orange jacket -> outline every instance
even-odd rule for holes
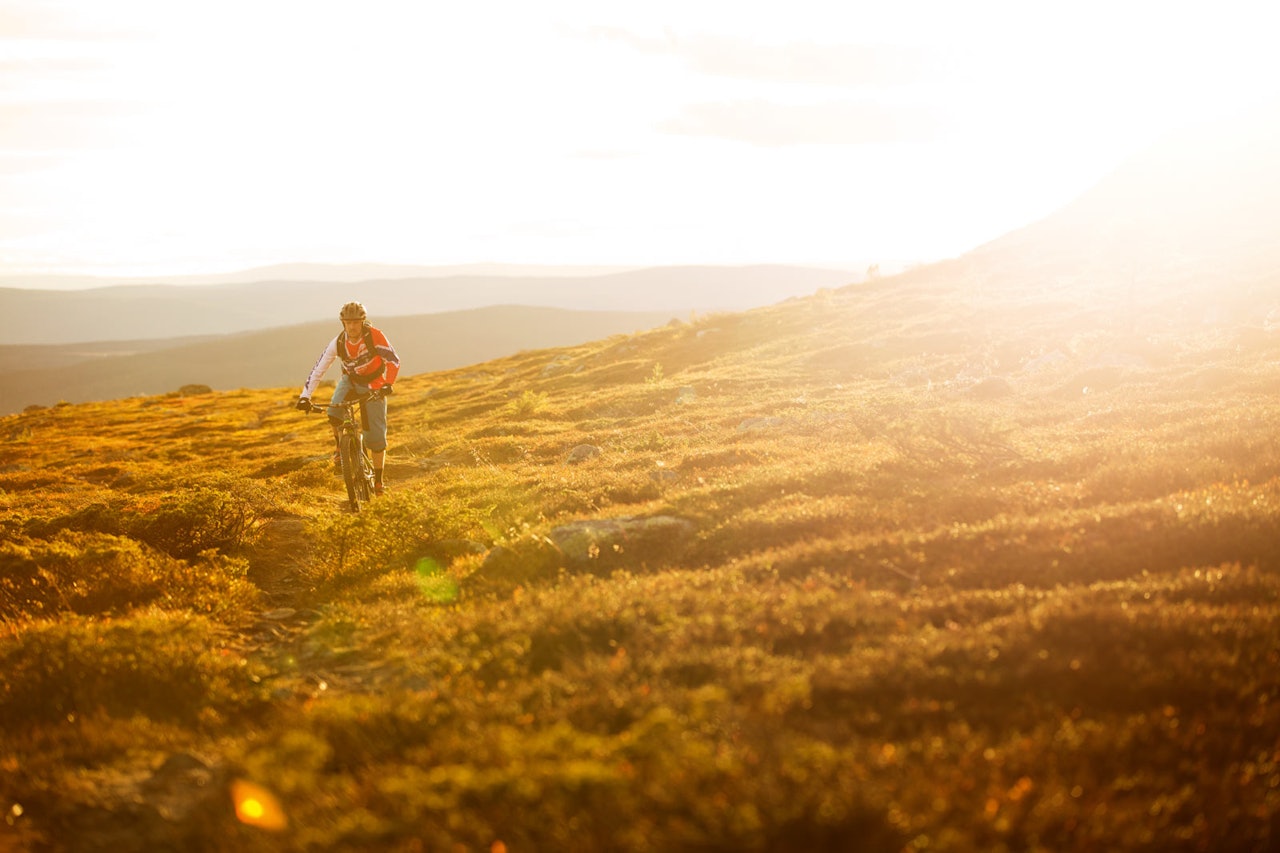
[[[310,398],[323,377],[335,360],[341,360],[343,373],[351,377],[358,385],[374,389],[393,384],[398,375],[399,361],[397,354],[382,331],[366,324],[365,333],[354,340],[347,340],[344,332],[331,340],[314,366],[303,387],[301,396]],[[373,344],[372,353],[366,343],[366,338]]]

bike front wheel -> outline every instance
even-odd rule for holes
[[[342,471],[347,492],[350,509],[354,512],[359,512],[361,500],[367,501],[368,497],[363,475],[363,458],[358,439],[353,435],[343,435],[339,444]]]
[[[359,499],[363,502],[367,502],[373,498],[373,490],[374,476],[372,463],[368,455],[361,445],[358,463],[359,461],[357,492]]]

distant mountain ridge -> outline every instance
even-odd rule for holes
[[[600,265],[596,266],[483,263],[436,265],[373,263],[327,263],[303,262],[276,264],[226,272],[128,276],[39,273],[0,275],[0,288],[49,289],[88,289],[134,285],[165,285],[186,286],[288,281],[353,282],[399,278],[435,278],[457,276],[552,277],[580,277],[611,274],[641,268],[629,265]]]
[[[197,285],[135,284],[79,290],[0,289],[0,315],[6,318],[8,344],[135,340],[223,334],[282,326],[335,317],[338,307],[350,300],[364,301],[373,317],[404,316],[462,310],[499,305],[523,305],[599,311],[654,311],[676,313],[743,310],[848,284],[859,277],[846,271],[776,265],[739,267],[697,266],[648,268],[592,275],[449,275],[345,281],[285,279]],[[300,275],[309,268],[305,265],[292,270]]]

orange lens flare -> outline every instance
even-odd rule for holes
[[[231,783],[231,793],[237,818],[243,823],[272,831],[284,830],[288,824],[287,817],[278,799],[271,792],[259,785],[239,779]]]

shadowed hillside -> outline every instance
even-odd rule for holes
[[[1019,274],[1012,255],[958,262],[758,309],[400,379],[393,399],[388,495],[352,515],[328,462],[327,426],[290,408],[291,387],[60,406],[0,418],[0,666],[1,846],[64,850],[1270,850],[1280,835],[1280,436],[1280,334],[1257,322],[1269,295],[1221,277],[1224,258],[1191,260],[1177,293],[1093,278],[1080,258],[1020,234],[1018,250],[1041,265]],[[1202,310],[1229,293],[1233,311]]]

